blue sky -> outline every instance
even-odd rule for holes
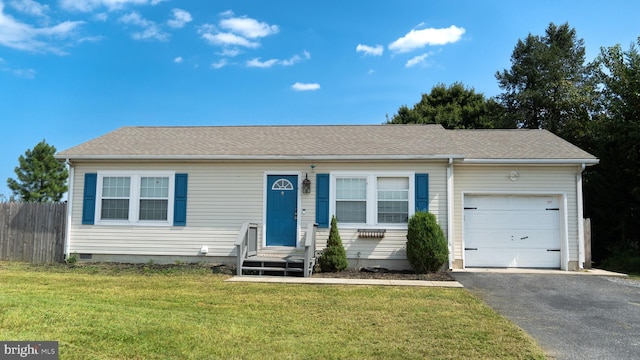
[[[18,157],[43,139],[61,151],[125,125],[269,125],[292,124],[381,124],[403,104],[411,106],[437,83],[461,82],[490,97],[500,93],[494,72],[510,67],[510,55],[517,41],[531,34],[542,35],[549,23],[569,23],[585,41],[588,60],[594,59],[602,46],[622,45],[626,49],[640,34],[639,15],[640,2],[634,1],[430,1],[332,1],[287,1],[71,0],[47,1],[22,0],[0,0],[0,121],[2,129],[0,144],[0,194],[10,195],[5,179],[13,176]]]

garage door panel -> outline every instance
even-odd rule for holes
[[[465,197],[464,208],[476,208],[484,210],[511,210],[515,209],[522,210],[544,210],[548,208],[559,208],[559,199],[555,196],[511,196],[507,195],[503,196],[481,195],[479,196],[471,196]]]
[[[464,227],[465,261],[466,266],[495,267],[529,267],[560,268],[560,213],[558,205],[560,201],[559,196],[486,195],[476,196],[471,195],[465,197],[464,206]]]
[[[477,267],[504,267],[541,268],[560,268],[560,261],[559,252],[555,251],[549,251],[538,249],[507,249],[484,248],[474,251],[466,251],[466,262],[472,264]]]
[[[486,229],[482,230],[474,230],[471,236],[467,236],[466,247],[484,247],[482,246],[497,248],[503,247],[532,248],[559,249],[558,238],[555,230],[551,229],[543,231],[539,230],[534,232],[521,230],[516,232],[505,230],[499,230]]]
[[[468,210],[465,213],[465,224],[476,229],[493,229],[497,227],[508,229],[520,229],[524,228],[537,229],[558,229],[558,211],[488,211],[476,210],[472,211]]]

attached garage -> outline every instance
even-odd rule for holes
[[[533,268],[561,268],[563,214],[561,207],[561,197],[556,195],[467,195],[464,198],[464,249],[465,263],[467,267],[510,267]]]

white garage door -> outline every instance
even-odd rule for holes
[[[467,267],[523,267],[546,268],[560,268],[561,245],[560,240],[560,225],[559,196],[474,196],[464,197],[464,224],[465,262]]]

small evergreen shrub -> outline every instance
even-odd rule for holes
[[[418,211],[408,220],[408,228],[406,248],[407,256],[409,262],[415,272],[419,274],[438,271],[445,263],[448,259],[448,246],[447,241],[441,228],[438,224],[434,215],[428,212]]]
[[[348,263],[345,250],[340,237],[335,216],[333,216],[331,221],[330,234],[327,242],[327,246],[318,260],[320,267],[323,272],[338,272],[344,270],[348,267]]]

